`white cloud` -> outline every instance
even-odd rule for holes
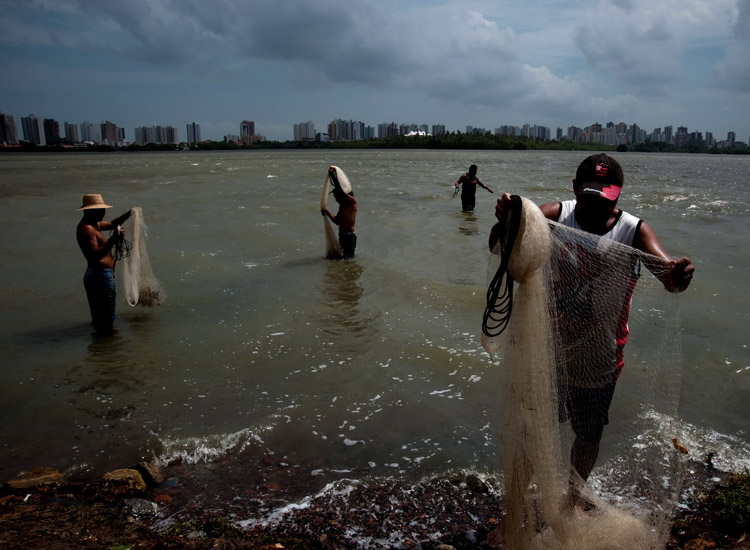
[[[726,57],[714,65],[714,73],[720,84],[726,86],[730,89],[745,94],[750,93],[750,0],[737,0],[738,9],[735,22],[733,26],[733,39],[728,48]]]
[[[662,96],[672,92],[676,83],[682,79],[688,67],[683,66],[683,53],[686,47],[699,41],[709,41],[726,33],[727,17],[734,0],[718,0],[710,2],[699,0],[615,0],[601,2],[575,30],[575,41],[593,70],[604,77],[610,78],[625,90],[638,96]]]

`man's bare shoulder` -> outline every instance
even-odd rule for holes
[[[551,203],[544,203],[539,207],[543,214],[547,219],[555,221],[558,217],[560,210],[560,202],[553,202]]]
[[[93,243],[101,243],[106,241],[106,238],[99,228],[98,224],[94,224],[82,221],[77,225],[76,234],[78,240],[82,245],[85,243],[90,243],[93,247]]]

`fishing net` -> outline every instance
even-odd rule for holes
[[[499,529],[507,549],[654,549],[664,547],[680,486],[682,458],[675,448],[680,433],[676,413],[680,381],[679,323],[675,295],[667,292],[658,278],[666,275],[658,259],[616,242],[547,221],[534,202],[516,197],[490,264],[491,281],[483,325],[483,346],[493,355],[502,354],[503,378],[499,439],[505,516]],[[627,363],[617,383],[593,472],[587,480],[578,475],[583,449],[591,449],[599,437],[590,425],[578,428],[578,442],[571,426],[577,417],[602,418],[606,413],[607,392],[617,375],[629,325],[632,342],[628,345]],[[570,413],[569,402],[579,414]]]
[[[165,298],[164,291],[161,284],[153,274],[146,247],[148,236],[148,229],[144,221],[141,208],[135,206],[131,211],[132,228],[130,232],[132,240],[130,254],[123,258],[123,282],[126,301],[131,306],[141,305],[151,307],[163,303]]]

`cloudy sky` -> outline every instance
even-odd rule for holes
[[[220,139],[227,134],[238,134],[241,119],[256,121],[256,131],[270,139],[291,140],[293,124],[311,120],[320,132],[335,118],[359,120],[376,127],[382,122],[444,124],[448,130],[465,130],[467,124],[492,130],[501,125],[539,124],[553,128],[623,121],[650,130],[667,125],[686,125],[690,131],[711,131],[720,140],[731,130],[744,142],[750,135],[750,0],[282,0],[0,0],[0,112],[13,114],[20,129],[20,117],[29,115],[71,122],[109,120],[126,129],[126,138],[132,141],[134,126],[172,125],[184,140],[186,123],[199,122],[203,139]]]

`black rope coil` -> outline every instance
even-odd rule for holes
[[[505,217],[506,224],[500,226],[501,232],[499,236],[501,263],[488,287],[486,298],[486,308],[483,315],[482,332],[489,337],[499,336],[507,327],[512,312],[513,298],[513,279],[507,268],[520,225],[522,209],[521,197],[517,195],[512,195],[510,207]]]
[[[132,243],[128,241],[124,238],[119,239],[112,249],[111,253],[114,260],[116,262],[122,259],[130,256],[131,251],[132,247]]]

